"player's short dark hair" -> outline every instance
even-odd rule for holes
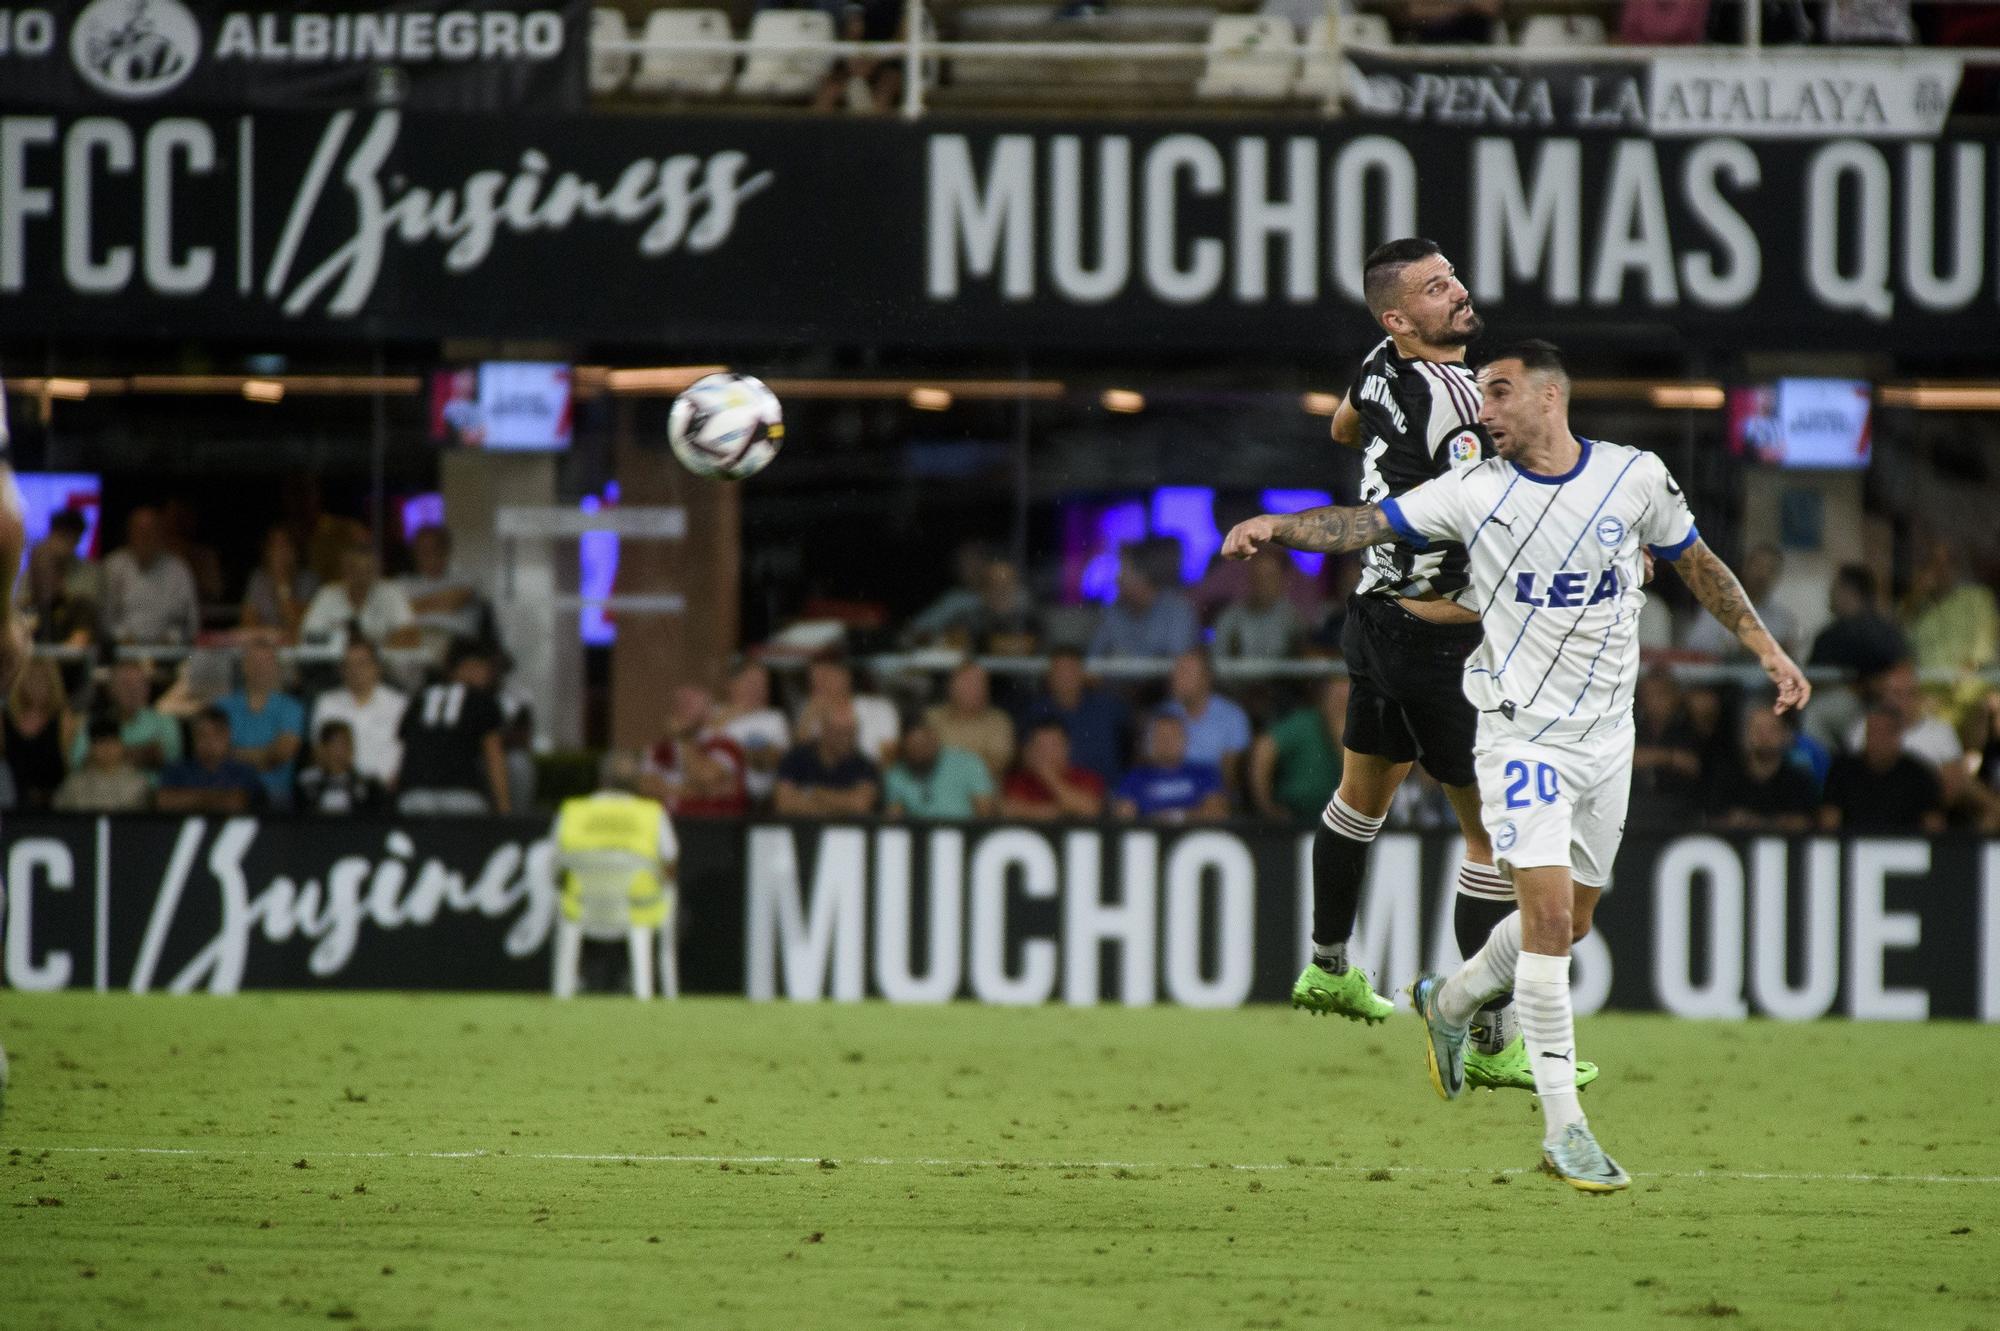
[[[1874,572],[1865,565],[1850,563],[1839,566],[1836,575],[1836,582],[1849,588],[1872,605],[1877,595],[1878,585]]]
[[[1554,377],[1567,392],[1571,378],[1559,348],[1551,342],[1541,339],[1525,339],[1498,347],[1487,359],[1487,364],[1509,359],[1519,360],[1528,371]]]
[[[1400,292],[1402,271],[1409,265],[1442,253],[1437,243],[1429,239],[1412,237],[1394,240],[1377,247],[1365,260],[1363,270],[1363,289],[1365,301],[1371,313],[1379,319],[1384,312],[1393,307]]]
[[[64,508],[51,515],[49,522],[50,532],[61,532],[80,539],[86,529],[86,522],[83,514],[74,508]]]

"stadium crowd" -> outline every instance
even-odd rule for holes
[[[1180,585],[1178,544],[1154,539],[1122,550],[1114,599],[1099,611],[1037,605],[1018,567],[974,543],[959,551],[956,582],[902,627],[900,645],[927,655],[869,677],[846,655],[744,657],[714,691],[702,680],[670,687],[641,786],[680,817],[778,815],[1192,821],[1242,817],[1309,824],[1339,780],[1348,683],[1343,675],[1237,671],[1219,687],[1216,664],[1336,661],[1355,565],[1332,560],[1314,576],[1275,552],[1243,564],[1217,562],[1193,587]],[[327,542],[274,526],[245,581],[234,629],[202,635],[202,605],[220,595],[221,573],[160,509],[139,508],[125,522],[125,541],[99,563],[80,554],[81,518],[59,513],[27,561],[23,593],[43,642],[65,649],[38,657],[6,701],[0,806],[70,811],[479,813],[535,807],[532,701],[504,684],[507,656],[476,580],[453,571],[449,530],[431,525],[413,533],[403,575],[385,577],[367,535],[349,526]],[[1775,546],[1750,550],[1742,578],[1779,639],[1811,666],[1843,672],[1800,719],[1775,717],[1733,674],[1676,671],[1674,665],[1734,664],[1735,644],[1697,613],[1675,634],[1666,615],[1646,627],[1653,665],[1635,683],[1634,828],[1711,827],[1763,831],[2000,829],[2000,691],[1981,680],[2000,660],[2000,609],[1991,586],[1962,576],[1963,562],[1940,543],[1917,562],[1904,597],[1889,607],[1868,568],[1842,567],[1828,594],[1828,620],[1809,639],[1770,594],[1783,569]],[[1419,773],[1390,813],[1397,827],[1451,827],[1443,791]],[[1092,677],[1093,662],[1138,656],[1171,662],[1159,676]]]

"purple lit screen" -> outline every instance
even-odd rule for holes
[[[55,513],[64,509],[73,509],[83,514],[85,529],[78,553],[89,560],[100,556],[101,479],[97,474],[77,473],[38,473],[22,472],[15,475],[22,499],[26,537],[21,568],[25,570],[28,553],[48,535],[50,520]]]
[[[1119,547],[1148,537],[1172,537],[1180,542],[1182,581],[1191,586],[1200,580],[1220,547],[1224,533],[1217,525],[1214,487],[1176,486],[1159,488],[1142,497],[1070,500],[1061,506],[1065,602],[1110,602],[1115,599]],[[1289,513],[1333,503],[1330,491],[1308,489],[1272,489],[1258,495],[1264,512]],[[1306,575],[1318,576],[1324,563],[1324,555],[1292,552],[1293,560]]]
[[[600,531],[584,533],[578,540],[579,576],[579,594],[585,597],[605,597],[613,594],[619,558],[619,542],[616,532]],[[605,646],[616,642],[617,630],[615,619],[601,606],[586,605],[579,610],[579,630],[582,643],[591,646]],[[620,491],[617,481],[610,481],[601,495],[585,495],[580,502],[581,511],[588,513],[617,505]]]

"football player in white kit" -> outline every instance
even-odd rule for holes
[[[1231,529],[1223,553],[1244,559],[1267,543],[1334,553],[1392,541],[1456,540],[1468,549],[1471,597],[1486,631],[1464,674],[1464,692],[1480,714],[1474,757],[1485,825],[1500,869],[1512,880],[1520,908],[1494,928],[1486,944],[1449,979],[1426,975],[1411,986],[1411,999],[1425,1023],[1431,1084],[1447,1100],[1461,1093],[1467,1025],[1482,1002],[1512,986],[1544,1116],[1543,1167],[1581,1191],[1602,1192],[1627,1187],[1630,1177],[1598,1146],[1577,1103],[1569,946],[1588,931],[1598,897],[1608,886],[1627,811],[1633,743],[1632,696],[1639,668],[1637,625],[1646,557],[1671,561],[1705,608],[1736,635],[1776,685],[1776,711],[1802,708],[1811,694],[1806,678],[1766,629],[1735,576],[1702,541],[1682,492],[1658,456],[1617,444],[1574,437],[1568,424],[1569,379],[1557,349],[1545,342],[1526,342],[1500,352],[1479,372],[1483,398],[1479,415],[1500,455],[1372,505],[1260,516]]]

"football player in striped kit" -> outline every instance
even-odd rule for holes
[[[1515,906],[1512,885],[1497,871],[1480,818],[1472,755],[1476,716],[1459,687],[1466,659],[1482,639],[1477,612],[1465,604],[1467,553],[1458,542],[1439,542],[1421,550],[1404,544],[1369,547],[1343,635],[1343,652],[1352,681],[1339,789],[1329,799],[1313,847],[1313,956],[1293,988],[1295,1007],[1377,1023],[1394,1010],[1347,955],[1371,848],[1399,786],[1418,762],[1444,786],[1464,831],[1467,854],[1458,869],[1452,921],[1462,954],[1474,954]],[[1369,353],[1333,421],[1333,438],[1363,452],[1361,499],[1375,503],[1493,455],[1479,417],[1479,388],[1465,361],[1467,345],[1483,328],[1466,289],[1434,241],[1408,237],[1385,244],[1370,254],[1363,267],[1364,296],[1387,336]],[[1466,1074],[1475,1085],[1533,1090],[1533,1080],[1507,992],[1492,997],[1474,1020]],[[1584,1084],[1598,1075],[1588,1064],[1578,1070]]]
[[[1811,695],[1806,678],[1766,629],[1735,576],[1703,542],[1681,490],[1657,456],[1618,444],[1577,438],[1568,424],[1569,379],[1558,351],[1546,342],[1526,342],[1502,352],[1483,368],[1481,418],[1499,455],[1375,504],[1250,519],[1230,531],[1223,553],[1243,559],[1268,543],[1328,553],[1400,541],[1420,549],[1443,540],[1467,549],[1468,596],[1487,632],[1464,670],[1463,691],[1479,716],[1475,758],[1483,821],[1499,869],[1514,885],[1519,905],[1452,977],[1423,976],[1410,989],[1425,1025],[1431,1084],[1446,1099],[1462,1092],[1468,1023],[1487,997],[1512,988],[1544,1117],[1543,1167],[1579,1190],[1601,1192],[1627,1187],[1630,1177],[1599,1147],[1577,1102],[1575,1038],[1569,988],[1569,946],[1588,931],[1599,895],[1607,888],[1626,815],[1633,745],[1632,695],[1640,664],[1637,628],[1646,556],[1672,563],[1705,608],[1735,634],[1775,684],[1777,712],[1803,707]]]

